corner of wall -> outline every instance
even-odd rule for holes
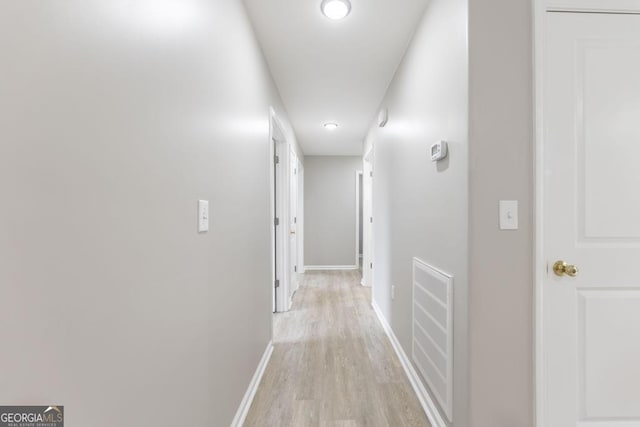
[[[469,42],[470,64],[470,187],[469,199],[470,259],[470,419],[472,427],[492,427],[531,426],[533,422],[533,150],[532,4],[525,0],[486,0],[481,2],[470,2]],[[518,200],[520,217],[518,231],[499,231],[498,226],[498,200]]]

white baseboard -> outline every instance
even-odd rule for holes
[[[332,265],[328,266],[305,266],[305,271],[310,271],[331,270],[358,270],[360,266],[354,265]]]
[[[385,332],[389,338],[396,353],[413,388],[417,396],[424,411],[433,427],[446,427],[447,425],[438,410],[435,402],[428,393],[418,374],[414,368],[408,356],[404,351],[390,326],[375,302],[372,302],[372,306]]]
[[[274,349],[272,341],[270,341],[267,346],[261,360],[245,394],[236,414],[231,424],[231,427],[242,427],[254,398],[261,380]]]

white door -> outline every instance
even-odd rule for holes
[[[284,291],[286,282],[286,276],[287,266],[285,249],[288,241],[288,237],[285,233],[287,227],[284,221],[286,210],[285,206],[286,196],[286,169],[282,164],[281,160],[285,153],[286,142],[273,138],[274,155],[273,160],[273,182],[274,208],[273,215],[274,245],[273,251],[274,271],[274,312],[284,312],[288,310],[287,298]],[[274,132],[281,136],[279,128],[274,121]]]
[[[298,288],[297,262],[298,256],[297,238],[298,196],[298,158],[292,148],[290,150],[290,168],[289,166],[290,174],[290,201],[289,205],[290,209],[289,216],[289,248],[290,260],[289,264],[290,290],[291,296]]]
[[[542,419],[539,425],[547,427],[623,427],[640,426],[640,15],[581,13],[547,13],[543,62],[543,181],[542,256],[548,267],[542,286]],[[568,265],[563,271],[553,272],[556,261],[565,261]],[[573,277],[572,264],[578,268],[577,276]]]

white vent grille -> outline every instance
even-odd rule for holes
[[[452,422],[452,414],[453,406],[452,402],[453,326],[453,303],[452,299],[453,285],[453,277],[415,258],[413,262],[413,323],[412,358],[418,370],[428,385],[450,422]]]

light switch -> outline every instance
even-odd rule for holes
[[[500,208],[500,230],[518,230],[518,200],[501,200],[499,204]]]
[[[205,232],[209,230],[209,202],[205,200],[198,200],[198,232]]]

